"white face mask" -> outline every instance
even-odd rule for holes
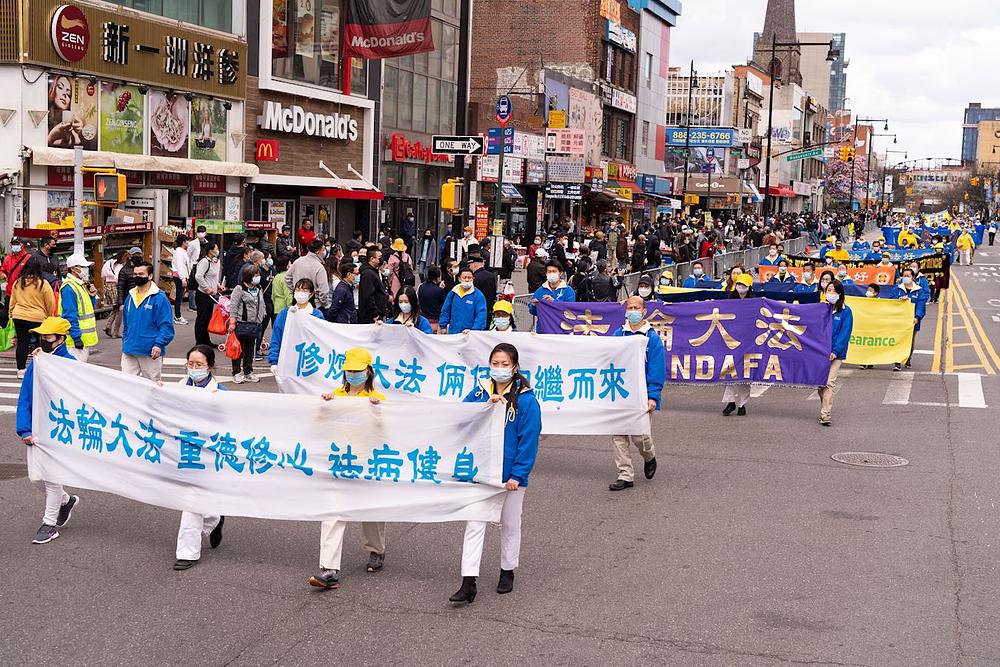
[[[399,305],[400,312],[403,314],[409,314],[412,310],[412,305],[408,302],[400,302]]]
[[[780,274],[786,274],[787,272],[787,267],[779,267],[778,270]]]
[[[294,296],[295,302],[301,305],[306,303],[310,300],[311,296],[310,292],[302,291],[295,291]]]
[[[807,282],[812,280],[813,274],[810,272],[804,272],[803,271],[802,276],[803,281],[807,281]]]
[[[560,279],[560,273],[547,273],[547,279],[549,283],[554,284],[558,283]]]
[[[89,271],[87,267],[78,267],[78,278],[83,281],[87,281],[89,276]]]
[[[746,294],[749,290],[750,289],[746,286],[741,284],[735,287],[736,292],[742,296]]]
[[[206,232],[198,232],[196,235],[198,239],[204,239],[206,236]]]
[[[831,304],[836,304],[839,300],[839,294],[835,292],[831,293],[827,293],[826,298],[827,302]]]
[[[699,277],[703,275],[703,269],[699,268],[695,268],[694,270],[693,268],[693,275],[697,277]]]
[[[460,282],[461,286],[464,290],[469,290],[473,288],[473,282],[471,281],[462,281],[461,284]]]
[[[644,298],[649,296],[652,292],[651,288],[645,287],[639,287],[638,290],[638,295]]]
[[[21,252],[23,246],[19,245],[12,245],[11,247],[11,251],[13,254],[17,254]]]
[[[847,271],[843,271],[840,270],[839,269],[837,274],[839,278],[843,278],[847,276]]]

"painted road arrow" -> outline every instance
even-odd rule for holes
[[[432,138],[432,152],[436,154],[455,155],[483,155],[485,151],[485,142],[483,137],[478,135],[468,136],[457,136],[435,135]]]

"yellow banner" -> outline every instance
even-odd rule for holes
[[[878,365],[904,362],[909,354],[913,331],[914,305],[907,300],[855,297],[847,296],[846,304],[852,309],[854,323],[846,363]]]

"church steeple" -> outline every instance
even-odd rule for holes
[[[761,70],[771,73],[771,51],[772,35],[780,43],[792,43],[797,41],[795,14],[795,0],[768,0],[763,31],[757,43],[753,61]],[[800,49],[784,47],[776,52],[774,68],[774,75],[784,83],[803,84],[800,69]]]

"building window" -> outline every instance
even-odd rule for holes
[[[601,71],[603,78],[611,83],[631,92],[635,91],[634,77],[635,55],[610,43],[604,43],[604,48],[602,54]]]
[[[232,32],[232,14],[233,0],[109,0],[119,5],[161,16],[186,22],[191,24],[227,32]]]
[[[610,158],[632,162],[633,115],[605,107],[603,122],[602,149],[604,154]]]
[[[642,121],[641,146],[641,153],[643,157],[649,157],[649,141],[650,123],[647,121]]]
[[[651,89],[652,85],[653,59],[653,55],[648,52],[644,54],[643,67],[644,68],[643,75],[646,89]]]
[[[341,82],[341,0],[289,0],[275,4],[272,19],[272,77],[340,90]],[[367,91],[367,61],[355,58],[351,64],[351,93],[365,95]],[[186,0],[163,0],[182,2]]]
[[[394,59],[386,60],[383,95],[383,123],[386,127],[419,132],[449,134],[455,130],[459,49],[459,32],[457,28],[434,18],[432,25],[432,32],[435,45],[434,52]],[[443,12],[447,14],[448,0],[443,0]]]

